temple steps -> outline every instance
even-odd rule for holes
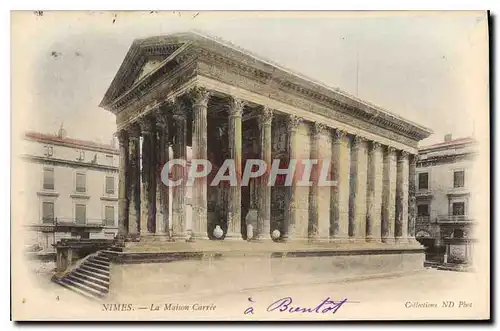
[[[79,294],[91,299],[102,299],[106,297],[109,292],[110,277],[109,266],[111,260],[101,252],[98,252],[97,254],[88,258],[80,265],[65,275],[61,278],[54,278],[55,282]]]

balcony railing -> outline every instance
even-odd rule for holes
[[[438,222],[443,223],[466,222],[470,222],[473,220],[467,215],[438,215],[437,220]]]
[[[28,226],[34,229],[38,229],[44,231],[56,231],[60,229],[73,228],[79,228],[83,229],[88,228],[88,229],[95,228],[101,228],[106,226],[105,220],[99,219],[86,219],[85,223],[78,222],[76,219],[66,218],[60,218],[44,217],[40,223],[36,224],[29,224]]]

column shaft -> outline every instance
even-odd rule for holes
[[[282,236],[284,241],[294,239],[296,233],[295,229],[296,221],[296,208],[297,204],[296,189],[297,185],[296,184],[297,180],[295,171],[291,185],[287,189],[287,196],[285,202],[285,207],[284,232]],[[301,118],[290,114],[287,120],[287,152],[289,159],[289,165],[292,160],[297,160],[297,151],[296,134],[298,127],[302,120]]]
[[[129,180],[129,187],[128,185],[129,193],[129,234],[136,236],[140,234],[141,204],[140,172],[139,165],[140,167],[140,130],[137,125],[133,125],[130,130],[129,135],[129,170],[128,174]]]
[[[170,238],[170,224],[169,213],[170,187],[163,183],[161,177],[161,171],[166,163],[169,161],[169,136],[167,114],[160,109],[157,117],[158,139],[158,167],[160,175],[158,182],[158,190],[159,200],[157,204],[161,220],[157,225],[161,224],[160,232],[162,232],[166,237]]]
[[[151,184],[151,175],[150,165],[151,167],[150,158],[151,154],[150,150],[151,146],[151,136],[152,132],[151,123],[147,118],[140,123],[141,127],[142,138],[141,159],[141,210],[140,233],[142,234],[146,233],[148,226],[148,222],[150,210],[150,204],[151,194],[150,190]]]
[[[396,241],[407,241],[408,235],[408,195],[409,173],[408,152],[402,151],[398,157],[397,168],[397,177],[396,200],[396,210],[395,235]]]
[[[332,239],[337,240],[348,240],[349,208],[349,191],[350,169],[350,153],[348,137],[344,131],[339,130],[335,130],[333,136],[332,170],[333,174],[333,179],[337,182],[337,186],[332,186],[331,197],[331,218],[330,216],[331,225],[330,229]]]
[[[271,134],[272,116],[273,114],[271,109],[264,107],[259,117],[260,141],[260,146],[261,160],[263,160],[267,166],[267,170],[265,174],[259,178],[259,196],[258,226],[256,240],[271,240],[270,231],[270,221],[271,215],[270,211],[271,205],[271,188],[268,184],[269,174],[269,170],[272,164],[272,155]]]
[[[209,96],[208,90],[200,88],[195,88],[190,92],[193,102],[193,110],[192,159],[207,160],[207,111]],[[193,236],[198,239],[208,239],[207,210],[207,176],[195,179],[193,191],[193,211],[192,216],[193,220],[192,224]]]
[[[372,142],[370,148],[368,159],[367,202],[366,231],[367,236],[366,237],[367,241],[380,241],[381,237],[381,211],[382,201],[383,179],[383,152],[378,142]]]
[[[177,164],[173,169],[173,180],[183,179],[180,185],[172,187],[173,194],[172,233],[173,238],[179,240],[186,239],[187,232],[186,221],[185,198],[185,190],[186,168]],[[184,105],[178,100],[175,105],[175,109],[173,117],[176,130],[174,148],[174,159],[186,160],[186,115]]]
[[[130,182],[127,179],[127,171],[129,163],[129,143],[128,136],[126,131],[122,130],[118,135],[119,141],[120,164],[119,165],[119,196],[118,223],[118,238],[126,238],[129,230],[128,225],[129,221],[128,216],[128,192],[127,188]]]
[[[231,158],[234,160],[235,166],[235,170],[237,177],[237,181],[236,186],[231,186],[230,188],[228,212],[228,229],[225,239],[242,239],[241,230],[241,190],[242,162],[242,111],[245,104],[240,100],[233,98],[230,103],[229,116],[229,149]]]
[[[147,227],[147,231],[152,234],[156,233],[156,212],[157,190],[157,184],[158,170],[157,172],[158,156],[156,126],[152,124],[152,130],[150,136],[149,161],[149,178],[150,182],[149,189],[149,196],[148,194],[149,202],[148,216]]]
[[[408,228],[408,235],[409,239],[414,241],[415,237],[416,213],[416,169],[417,155],[410,155],[409,172],[409,202],[408,209],[409,207]]]
[[[309,191],[309,232],[308,230],[309,239],[314,240],[319,239],[319,214],[318,195],[319,193],[318,182],[320,170],[320,165],[319,162],[323,161],[319,159],[319,153],[320,145],[321,133],[324,128],[322,124],[315,122],[312,127],[311,147],[310,154],[310,159],[319,161],[312,168],[310,177],[312,184]]]
[[[394,241],[395,215],[396,195],[396,179],[397,175],[396,162],[396,154],[394,148],[388,147],[384,154],[384,163],[383,186],[382,228],[382,241],[388,243],[393,243]]]
[[[363,239],[366,237],[366,192],[367,176],[367,154],[366,143],[364,139],[356,135],[353,140],[351,154],[351,175],[349,205],[349,234],[350,238]]]

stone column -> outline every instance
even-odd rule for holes
[[[271,215],[270,211],[271,205],[271,188],[268,184],[269,175],[272,163],[271,127],[273,111],[270,108],[264,107],[261,112],[258,118],[260,134],[260,156],[267,166],[267,169],[265,174],[259,178],[259,189],[258,226],[256,240],[272,240],[270,233],[270,221]]]
[[[176,164],[173,169],[173,180],[183,179],[182,184],[172,187],[173,194],[172,235],[175,240],[181,240],[186,239],[187,234],[186,221],[185,198],[185,190],[186,168]],[[186,110],[184,105],[181,100],[176,100],[173,117],[175,128],[175,140],[173,149],[174,159],[179,159],[186,160],[186,135],[187,131],[186,126]]]
[[[409,172],[408,153],[402,150],[398,156],[397,169],[397,176],[396,199],[395,238],[397,242],[407,242],[408,234],[408,196]]]
[[[291,184],[287,189],[287,196],[285,202],[285,216],[282,239],[285,241],[290,240],[295,238],[295,233],[296,216],[295,212],[296,206],[296,179],[295,174]],[[289,160],[297,160],[297,154],[296,135],[298,127],[301,123],[302,119],[294,115],[289,115],[287,119],[287,152]]]
[[[118,238],[123,239],[127,237],[129,228],[128,222],[128,192],[127,188],[129,184],[127,177],[128,173],[127,172],[129,161],[129,142],[127,133],[125,130],[121,130],[118,135],[119,143],[120,162],[119,165],[119,186],[118,221]]]
[[[242,166],[242,113],[244,105],[243,101],[238,99],[232,98],[230,103],[229,114],[229,149],[231,158],[235,161],[235,170],[237,177],[237,185],[230,187],[228,214],[228,229],[225,239],[235,239],[239,240],[242,239],[241,228],[241,188]]]
[[[359,136],[354,136],[352,143],[351,158],[351,186],[349,204],[349,232],[350,238],[361,239],[365,240],[366,234],[366,217],[367,171],[367,151],[365,139]]]
[[[388,146],[384,154],[383,187],[382,225],[382,242],[387,243],[394,243],[395,214],[396,196],[396,179],[397,175],[396,162],[396,150],[392,147]]]
[[[312,131],[310,157],[311,160],[316,160],[319,162],[312,166],[310,179],[312,183],[309,192],[309,240],[319,240],[319,221],[318,198],[318,181],[320,172],[319,165],[320,162],[319,157],[319,153],[321,134],[325,125],[315,122],[312,127]]]
[[[379,143],[374,141],[373,141],[370,146],[368,158],[368,169],[367,192],[367,205],[366,228],[366,241],[381,241],[381,213],[383,182],[383,152]]]
[[[408,233],[409,241],[415,242],[415,236],[416,214],[416,171],[417,155],[411,154],[409,162],[409,194],[408,213],[409,211],[408,220]]]
[[[157,170],[158,158],[157,139],[156,126],[153,121],[151,124],[151,130],[149,152],[149,179],[150,181],[148,198],[149,196],[149,205],[148,214],[147,229],[148,233],[152,234],[156,233],[156,211],[157,207],[156,203],[157,199],[157,182],[158,172]]]
[[[331,234],[331,238],[335,241],[348,241],[349,210],[350,160],[350,151],[348,138],[346,132],[336,129],[333,134],[332,145],[332,173],[333,180],[337,182],[337,186],[332,186],[331,197],[330,220],[331,224],[330,228]]]
[[[158,166],[160,171],[169,160],[169,135],[167,114],[161,111],[159,111],[157,115],[157,124],[159,141],[158,146],[159,154],[159,162]],[[158,182],[159,199],[158,210],[160,211],[162,228],[160,230],[169,240],[170,236],[169,204],[170,197],[169,192],[170,188],[162,182],[161,178]],[[159,176],[161,177],[161,171]]]
[[[209,91],[198,87],[191,90],[190,94],[193,102],[193,118],[192,141],[192,159],[207,160],[207,111],[209,96]],[[192,221],[193,239],[208,239],[207,210],[207,176],[195,179],[193,190],[193,204]]]
[[[140,234],[141,204],[140,174],[140,129],[137,124],[133,124],[129,129],[129,169],[128,173],[129,183],[128,187],[129,205],[129,234],[134,237]]]
[[[142,137],[141,160],[141,180],[142,184],[141,189],[141,210],[140,233],[142,234],[146,233],[148,222],[149,215],[150,211],[150,189],[151,185],[150,166],[151,143],[152,127],[151,122],[146,118],[140,122]]]

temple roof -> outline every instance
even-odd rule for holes
[[[244,66],[248,66],[265,72],[272,76],[313,92],[318,98],[333,98],[344,104],[348,104],[371,118],[383,118],[389,125],[404,126],[416,134],[418,140],[426,138],[432,134],[432,130],[404,118],[375,105],[351,95],[337,88],[329,87],[313,79],[283,67],[278,64],[263,58],[224,40],[196,31],[137,39],[133,43],[99,106],[108,109],[122,95],[136,86],[144,76],[159,69],[169,57],[176,53],[184,50],[182,46],[188,44],[229,57],[234,58]]]

